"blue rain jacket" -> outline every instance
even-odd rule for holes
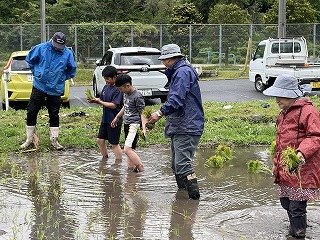
[[[169,91],[167,100],[160,109],[162,113],[166,116],[166,123],[165,132],[166,136],[170,137],[177,134],[198,135],[202,135],[204,127],[204,115],[200,89],[198,81],[198,76],[194,68],[183,59],[179,59],[172,67],[167,69],[165,73],[170,83],[169,86]]]
[[[76,73],[76,63],[72,51],[66,47],[62,51],[57,50],[52,46],[51,41],[47,41],[49,42],[42,43],[35,46],[31,49],[26,58],[26,61],[29,65],[34,77],[33,86],[39,90],[49,95],[58,96],[63,95],[65,83],[65,81],[69,79],[74,77]]]

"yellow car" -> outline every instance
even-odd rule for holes
[[[28,102],[30,98],[32,87],[33,76],[27,63],[25,59],[29,51],[17,51],[12,53],[7,63],[4,68],[3,73],[1,80],[1,89],[2,109],[5,109],[5,78],[9,78],[7,85],[9,105],[12,106],[19,102]],[[70,93],[70,84],[68,79],[65,83],[65,90],[63,96],[61,96],[62,104],[65,107],[70,107],[69,99]]]

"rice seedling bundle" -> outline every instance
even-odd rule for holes
[[[300,158],[297,155],[297,151],[293,148],[289,146],[284,150],[282,151],[281,156],[281,162],[284,167],[285,171],[292,173],[297,171],[298,167],[301,162]]]
[[[93,99],[93,97],[91,93],[91,90],[90,89],[86,89],[85,92],[85,94],[88,101],[89,99],[89,101]]]
[[[247,168],[249,173],[271,173],[271,171],[262,161],[258,160],[250,160],[245,164],[247,164]]]

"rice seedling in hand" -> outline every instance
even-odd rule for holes
[[[293,148],[289,146],[284,150],[282,151],[281,156],[281,160],[282,164],[287,172],[292,173],[296,172],[298,168],[300,163],[301,163],[301,159],[298,157],[296,149]]]
[[[90,89],[86,89],[85,92],[86,97],[88,101],[90,101],[94,98],[93,97],[91,93],[91,90]]]
[[[149,108],[144,108],[143,112],[142,113],[143,116],[147,119],[149,119],[151,116],[153,112],[153,109]],[[148,130],[152,130],[155,126],[155,123],[146,123],[146,127]]]
[[[271,171],[262,161],[258,160],[250,160],[245,164],[247,164],[247,168],[249,173],[271,173]]]

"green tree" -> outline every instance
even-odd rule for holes
[[[241,9],[238,5],[234,4],[218,4],[210,9],[208,22],[214,24],[242,24],[249,23],[250,16],[246,10]],[[223,38],[222,47],[224,58],[225,65],[229,65],[229,52],[235,52],[237,47],[241,46],[245,46],[248,39],[248,27],[244,26],[239,26],[233,27],[235,26],[224,25],[222,28],[222,32]],[[222,58],[223,56],[218,56]]]
[[[298,0],[300,1],[292,0],[287,0],[286,3],[286,15],[287,23],[315,23],[316,21],[316,11],[313,7],[309,2],[308,0]],[[274,1],[274,3],[271,9],[266,13],[265,17],[265,21],[266,23],[275,24],[278,22],[278,1]]]
[[[197,9],[202,15],[203,19],[202,20],[203,23],[208,23],[208,17],[210,8],[219,2],[219,0],[190,0],[186,2],[189,2],[194,3]]]
[[[208,23],[217,24],[240,24],[249,23],[250,16],[246,10],[241,9],[238,5],[234,4],[218,4],[211,8],[209,14]]]
[[[201,23],[202,19],[202,17],[201,15],[193,3],[185,3],[182,5],[177,5],[173,7],[173,11],[170,20],[170,22],[176,24],[190,24]]]
[[[19,23],[24,22],[23,18],[21,17],[24,13],[28,11],[31,4],[36,1],[18,0],[13,1],[11,0],[1,0],[0,3],[0,23]]]
[[[320,1],[318,0],[309,0],[311,5],[313,6],[313,8],[316,12],[317,23],[318,22],[320,22]]]

